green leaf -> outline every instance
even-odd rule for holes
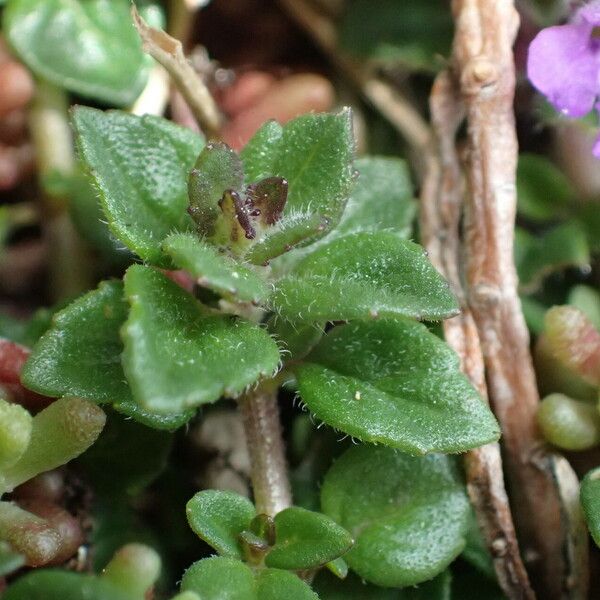
[[[408,168],[405,161],[389,157],[364,157],[355,161],[354,165],[359,174],[358,180],[352,191],[340,222],[327,238],[344,235],[361,231],[374,231],[391,230],[407,239],[411,234],[413,221],[416,215],[416,204],[413,198],[413,189]]]
[[[127,305],[123,298],[123,287],[120,281],[108,281],[100,284],[99,288],[79,298],[54,316],[51,327],[38,342],[22,371],[23,385],[43,395],[54,397],[67,396],[79,396],[98,403],[111,402],[115,409],[151,427],[159,429],[173,429],[183,425],[194,413],[173,411],[170,415],[157,415],[140,407],[134,402],[121,365],[123,344],[118,333],[127,316]]]
[[[4,16],[4,30],[10,43],[20,58],[35,74],[75,93],[117,106],[126,106],[134,102],[146,83],[150,64],[143,53],[140,40],[131,20],[129,0],[88,0],[84,2],[68,0],[11,0],[7,5]]]
[[[367,0],[352,0],[349,4],[341,29],[341,45],[353,54],[379,62],[402,63],[412,69],[433,70],[443,63],[438,56],[447,56],[450,52],[452,36],[452,14],[443,0],[403,0],[400,4],[394,0],[379,0],[375,4]]]
[[[276,273],[284,273],[288,271],[304,257],[318,247],[345,235],[362,231],[393,231],[401,237],[408,238],[412,232],[412,226],[416,213],[416,205],[413,199],[413,192],[408,169],[405,162],[399,159],[384,157],[367,157],[358,159],[353,163],[359,176],[348,200],[340,222],[328,235],[306,248],[300,248],[284,254],[273,262],[272,266]]]
[[[500,434],[498,425],[489,409],[460,370],[458,357],[447,345],[423,325],[407,319],[384,319],[371,322],[358,322],[334,328],[296,370],[301,398],[315,415],[326,423],[361,440],[386,444],[413,454],[432,452],[460,452],[497,440]]]
[[[110,583],[92,575],[88,575],[62,570],[39,569],[30,572],[19,578],[2,595],[2,600],[134,600],[131,595]]]
[[[131,305],[129,317],[122,331],[125,346],[123,364],[135,399],[150,410],[161,413],[179,411],[214,401],[223,395],[236,396],[262,376],[272,376],[278,368],[279,352],[276,344],[264,329],[252,323],[231,317],[213,315],[189,294],[155,269],[133,264],[125,275],[125,293]]]
[[[270,287],[257,272],[220,252],[213,246],[199,239],[192,234],[181,233],[169,236],[163,243],[163,249],[173,260],[174,264],[188,272],[197,279],[199,284],[221,295],[232,296],[239,300],[258,304],[265,301],[270,292]]]
[[[196,223],[199,232],[204,235],[212,236],[220,212],[218,204],[227,190],[238,191],[243,183],[243,168],[239,156],[228,146],[221,142],[210,142],[200,153],[190,173],[188,181],[189,209],[190,214]]]
[[[596,545],[600,547],[600,468],[596,468],[587,473],[581,484],[580,493],[580,498],[584,514],[588,527]]]
[[[181,591],[192,591],[198,593],[203,600],[280,600],[284,598],[288,600],[318,600],[317,596],[305,583],[292,573],[275,569],[263,569],[257,572],[256,579],[252,570],[242,562],[234,559],[222,557],[212,557],[195,562],[184,574],[181,585]]]
[[[517,174],[518,213],[534,222],[552,221],[567,215],[569,202],[576,194],[571,184],[565,175],[551,162],[546,158],[539,155],[523,153],[519,155]]]
[[[388,587],[404,587],[428,580],[444,570],[464,548],[470,506],[454,461],[444,455],[431,455],[423,457],[411,457],[389,448],[364,445],[351,448],[338,459],[325,477],[321,495],[323,511],[355,535],[355,545],[344,557],[351,569],[369,582]]]
[[[517,227],[515,233],[515,259],[521,287],[525,292],[535,290],[546,276],[555,271],[561,270],[571,266],[578,266],[582,267],[589,264],[590,260],[589,248],[585,233],[580,225],[575,222],[569,222],[558,226],[538,238]]]
[[[271,299],[274,309],[285,317],[296,320],[317,321],[358,319],[400,315],[435,320],[455,315],[458,311],[458,304],[447,283],[427,259],[421,247],[390,232],[364,232],[345,236],[319,248],[300,262],[292,272],[277,283],[275,292]]]
[[[238,541],[238,537],[242,531],[249,528],[252,520],[256,516],[256,511],[252,502],[246,498],[230,491],[212,490],[206,490],[197,493],[186,505],[186,514],[190,527],[199,537],[218,551],[220,555],[232,558],[242,559],[243,555]]]
[[[90,173],[99,193],[101,202],[110,227],[115,236],[144,260],[168,267],[170,262],[162,253],[160,244],[169,233],[194,228],[188,213],[187,176],[203,145],[202,139],[195,134],[164,119],[148,115],[141,117],[117,111],[103,112],[85,107],[77,107],[73,112],[73,119],[80,156]]]
[[[301,116],[281,126],[273,122],[266,123],[250,141],[241,153],[245,171],[247,183],[255,183],[264,178],[274,176],[282,177],[288,181],[288,195],[282,219],[276,224],[263,232],[264,237],[253,244],[246,258],[256,264],[260,264],[301,242],[305,243],[323,236],[339,222],[353,183],[352,163],[354,151],[351,113],[347,109],[338,114],[309,114]]]
[[[319,600],[318,596],[313,592],[307,584],[294,574],[287,571],[276,569],[265,569],[260,571],[257,577],[257,587],[256,600],[281,600],[284,598],[287,600]]]
[[[111,233],[105,220],[96,191],[90,179],[81,172],[78,172],[61,183],[66,187],[64,195],[68,197],[68,206],[71,217],[80,234],[104,260],[111,265],[125,265],[132,262],[132,254],[117,241]],[[56,172],[55,178],[64,177]]]
[[[266,557],[265,564],[270,567],[291,570],[302,570],[315,568],[323,565],[345,554],[353,544],[350,534],[328,517],[317,512],[310,511],[299,507],[290,507],[278,513],[274,518],[276,542]]]

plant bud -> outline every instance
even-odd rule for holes
[[[133,597],[143,597],[147,590],[152,587],[160,575],[161,563],[159,555],[151,548],[142,544],[132,543],[124,546],[117,551],[103,572],[102,577],[127,592]]]

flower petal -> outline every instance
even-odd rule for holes
[[[574,22],[580,22],[584,20],[592,26],[600,26],[600,0],[595,0],[581,7],[575,14]]]
[[[556,109],[571,117],[581,117],[588,113],[593,107],[598,91],[598,70],[597,53],[591,43],[592,24],[586,19],[579,23],[546,28],[535,37],[529,48],[527,71],[529,79],[536,88],[546,96]]]

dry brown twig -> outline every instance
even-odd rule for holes
[[[487,398],[483,359],[478,332],[472,315],[467,305],[459,270],[461,252],[459,231],[464,190],[461,170],[455,144],[456,133],[464,117],[464,108],[450,73],[446,71],[437,76],[431,93],[430,110],[434,135],[428,155],[421,199],[421,235],[432,262],[449,282],[461,305],[461,314],[444,322],[445,341],[459,354],[463,370],[483,397]],[[465,466],[468,492],[475,509],[477,519],[493,561],[498,580],[508,599],[534,598],[520,554],[504,483],[499,445],[495,443],[472,450],[465,455]]]
[[[194,69],[186,58],[180,41],[172,37],[165,32],[148,26],[136,9],[135,5],[132,5],[131,13],[136,27],[142,40],[144,50],[149,54],[167,70],[177,88],[185,99],[203,131],[207,137],[218,137],[222,122],[222,116],[214,100],[203,79]]]
[[[514,224],[516,208],[515,172],[518,152],[513,109],[515,77],[512,49],[519,20],[512,0],[452,0],[456,29],[453,51],[452,72],[466,110],[468,153],[466,171],[465,240],[467,300],[480,336],[491,403],[502,427],[506,469],[510,486],[513,511],[528,567],[542,598],[585,598],[587,586],[586,563],[586,541],[579,539],[578,509],[573,502],[564,500],[572,497],[577,481],[570,467],[559,457],[553,456],[544,446],[536,426],[536,413],[539,400],[529,347],[529,335],[522,313],[517,291],[517,277],[513,259]]]

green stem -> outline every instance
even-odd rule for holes
[[[71,131],[68,120],[68,98],[64,90],[47,82],[39,80],[36,87],[36,95],[29,112],[29,126],[36,153],[39,177],[42,187],[45,178],[52,173],[58,173],[65,176],[71,175],[75,169],[75,161]],[[68,214],[66,199],[45,194],[44,198],[47,215],[44,221],[45,229],[44,233],[49,246],[49,268],[50,292],[53,300],[58,301],[73,297],[88,289],[92,283],[88,251],[79,237]]]
[[[291,490],[287,472],[287,465],[280,421],[276,388],[263,384],[256,390],[245,394],[239,402],[243,420],[251,466],[251,475],[257,513],[273,516],[292,504]]]

